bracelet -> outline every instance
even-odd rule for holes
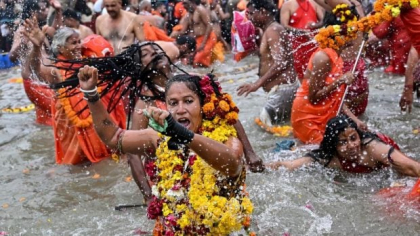
[[[100,99],[99,93],[96,92],[96,94],[92,96],[84,96],[83,99],[89,102],[93,103],[99,101]]]
[[[85,90],[81,88],[80,87],[80,91],[83,93],[92,93],[97,92],[97,86],[95,86],[95,88],[91,90]]]

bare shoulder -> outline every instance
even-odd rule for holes
[[[313,64],[321,65],[325,64],[329,64],[330,63],[330,59],[328,55],[323,51],[319,51],[315,53],[313,57]]]
[[[243,145],[241,141],[236,137],[230,137],[225,143],[228,147],[232,148],[236,155],[241,156],[243,155]]]

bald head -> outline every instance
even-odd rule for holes
[[[147,0],[142,0],[139,4],[139,9],[140,11],[144,11],[151,12],[152,9],[151,2]]]

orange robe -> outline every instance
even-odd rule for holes
[[[309,94],[309,84],[308,79],[304,79],[302,85],[298,90],[292,108],[291,122],[293,129],[294,136],[304,143],[308,143],[319,144],[322,140],[326,125],[331,118],[336,116],[345,88],[342,84],[340,88],[333,92],[326,98],[316,104],[311,104],[308,98]],[[308,69],[312,70],[312,60],[317,51],[322,51],[326,53],[330,59],[331,63],[331,70],[325,81],[325,87],[331,84],[343,74],[343,59],[337,54],[335,50],[327,48],[328,49],[318,49],[312,56],[308,64]]]
[[[38,83],[31,79],[26,79],[26,77],[23,81],[24,89],[29,100],[35,105],[36,119],[36,123],[51,126],[53,121],[51,110],[51,105],[53,100],[55,96],[55,92],[46,85]]]
[[[92,123],[87,127],[82,127],[74,121],[76,118],[80,120],[85,121],[91,117],[89,109],[86,109],[80,113],[87,103],[83,98],[83,93],[78,93],[78,94],[66,97],[65,100],[58,98],[52,103],[52,112],[54,116],[54,120],[53,127],[55,140],[56,158],[56,162],[59,164],[77,164],[87,160],[93,163],[95,163],[111,156],[111,152],[101,140],[97,134]],[[113,111],[110,114],[111,118],[118,126],[124,129],[126,128],[126,115],[122,101],[120,101]],[[100,99],[102,102],[106,108],[110,102],[112,93],[109,93]],[[73,111],[73,115],[68,112],[65,107],[69,108]],[[65,71],[61,70],[62,73],[65,77]]]
[[[170,42],[174,41],[174,39],[168,36],[163,30],[156,27],[152,25],[147,21],[143,23],[143,29],[146,42],[147,41],[166,41]]]
[[[217,38],[216,34],[212,31],[209,36],[206,42],[204,49],[196,53],[194,57],[194,64],[199,64],[199,65],[207,67],[211,65],[213,49],[217,42]],[[200,47],[200,46],[204,39],[204,36],[200,36],[196,38],[196,42],[197,48]]]

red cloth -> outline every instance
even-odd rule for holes
[[[373,33],[380,39],[389,39],[390,45],[390,66],[386,70],[386,72],[400,74],[405,74],[405,65],[407,61],[409,51],[411,47],[411,42],[407,31],[401,18],[402,17],[396,17],[390,22],[384,22],[378,26],[373,29]],[[389,50],[384,54],[389,56]]]
[[[55,96],[55,92],[46,85],[35,81],[31,79],[23,79],[23,83],[26,94],[30,101],[35,105],[36,119],[36,123],[51,126],[53,122],[51,110],[51,105],[53,100]]]
[[[308,63],[311,56],[317,49],[317,45],[315,42],[309,43],[313,39],[309,36],[303,35],[305,36],[291,36],[291,39],[294,52],[294,66],[300,80],[302,80]],[[294,28],[301,29],[308,29],[307,26],[310,23],[317,23],[317,17],[315,10],[308,0],[300,1],[302,0],[297,0],[299,7],[294,14],[291,15],[289,23],[289,26]]]
[[[255,42],[256,35],[256,31],[254,26],[251,21],[246,18],[245,12],[233,11],[233,20],[231,28],[231,38],[232,52],[234,53],[234,57],[235,61],[240,61],[252,52],[258,48]]]
[[[344,93],[344,85],[342,85],[329,95],[329,96],[315,104],[310,103],[308,98],[309,94],[309,84],[308,79],[304,79],[301,87],[297,91],[295,100],[294,100],[292,108],[291,121],[294,136],[304,143],[318,144],[322,141],[327,121],[336,116],[338,110]],[[331,70],[325,81],[325,87],[331,84],[343,74],[343,60],[333,49],[327,48],[325,49],[318,49],[317,52],[321,50],[327,54],[331,62]],[[309,61],[308,65],[308,69],[312,69],[312,59],[316,52],[315,52]]]
[[[418,53],[420,53],[420,8],[416,8],[406,12],[404,12],[400,15],[409,36],[411,40],[413,46],[414,46]]]
[[[365,63],[363,59],[359,59],[356,68],[355,75],[355,79],[350,87],[349,86],[348,93],[345,99],[351,101],[358,98],[358,97],[366,92],[367,94],[365,98],[358,104],[350,103],[349,108],[353,114],[357,116],[362,115],[365,111],[368,103],[369,85],[368,80],[365,74],[365,70],[366,68]],[[343,73],[347,72],[352,71],[355,62],[354,61],[345,61],[343,65]]]

